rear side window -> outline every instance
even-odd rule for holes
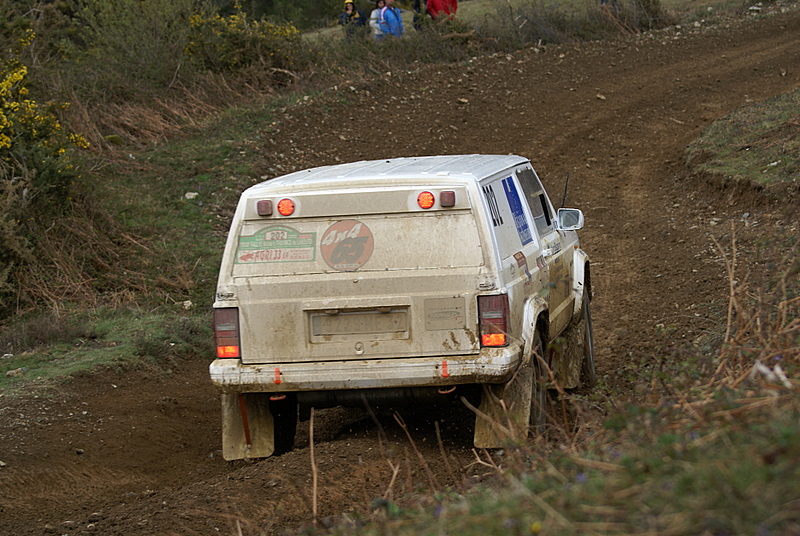
[[[525,246],[535,241],[533,230],[529,222],[529,218],[524,208],[525,201],[524,193],[520,192],[512,174],[503,178],[494,180],[482,186],[482,190],[501,258],[506,258],[521,250]]]
[[[554,218],[545,194],[544,189],[539,179],[531,168],[524,168],[516,171],[517,177],[524,192],[531,211],[538,234],[542,236],[554,231]]]

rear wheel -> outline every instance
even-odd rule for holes
[[[596,377],[595,360],[593,342],[593,333],[591,313],[589,296],[585,295],[583,300],[582,309],[583,337],[583,356],[580,379],[581,386],[586,387],[591,387],[595,385],[596,381]]]
[[[290,393],[284,400],[269,400],[269,408],[273,418],[274,438],[274,442],[275,454],[281,454],[291,451],[293,447],[298,419],[298,407],[296,395]]]
[[[531,365],[534,372],[532,386],[530,418],[530,428],[536,434],[543,434],[545,430],[546,426],[547,388],[546,375],[541,361],[544,357],[544,343],[540,331],[536,330],[533,342],[533,353]]]

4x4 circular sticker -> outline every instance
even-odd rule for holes
[[[356,220],[341,220],[331,225],[323,234],[320,244],[320,250],[323,258],[330,267],[338,271],[355,271],[364,265],[369,259],[374,249],[374,239],[371,231],[364,223]]]

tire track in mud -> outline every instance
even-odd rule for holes
[[[89,492],[102,494],[118,486],[126,486],[140,483],[145,479],[133,476],[126,472],[99,466],[81,468],[59,467],[40,467],[30,470],[9,470],[0,481],[0,495],[4,506],[16,510],[28,507],[40,502],[61,501]]]

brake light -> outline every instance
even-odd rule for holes
[[[238,308],[219,308],[214,310],[214,330],[216,350],[218,358],[240,358],[239,327]]]
[[[435,197],[431,192],[425,191],[418,195],[417,201],[420,208],[425,209],[430,209],[435,204]]]
[[[440,192],[440,206],[446,208],[454,207],[456,202],[455,191],[448,190]]]
[[[257,203],[257,211],[258,215],[264,217],[272,215],[273,211],[273,206],[271,200],[259,200]]]
[[[481,346],[486,347],[495,347],[506,346],[508,342],[507,329],[509,312],[508,299],[507,295],[504,294],[500,295],[487,295],[478,297],[478,308],[481,339]]]
[[[279,213],[283,216],[287,216],[292,215],[295,209],[295,204],[291,199],[285,198],[279,201],[277,205],[277,209]]]

